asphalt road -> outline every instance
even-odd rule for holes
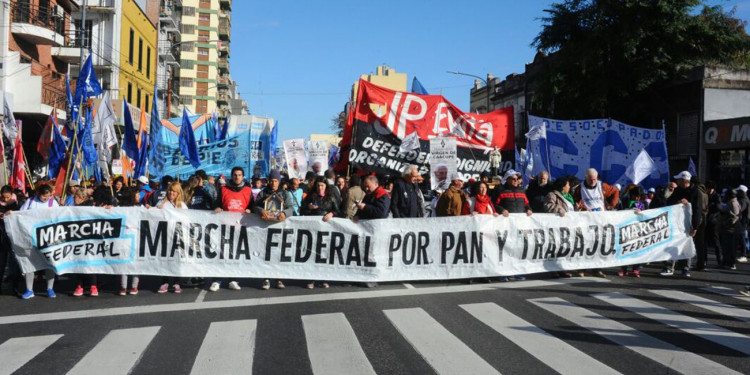
[[[104,277],[100,297],[72,297],[69,279],[57,282],[58,297],[52,300],[40,293],[28,302],[7,294],[0,296],[0,373],[37,374],[230,374],[245,373],[268,374],[476,374],[483,373],[528,374],[682,373],[711,374],[750,373],[750,298],[740,296],[736,291],[750,284],[750,266],[742,264],[737,271],[694,272],[692,278],[658,276],[658,267],[645,267],[642,278],[610,276],[607,280],[596,278],[550,279],[545,274],[507,283],[422,282],[385,284],[373,289],[335,284],[329,289],[304,290],[304,282],[290,282],[285,290],[260,291],[258,282],[245,281],[241,292],[223,289],[215,293],[186,288],[182,294],[156,294],[159,279],[144,279],[139,296],[117,296],[115,278]]]

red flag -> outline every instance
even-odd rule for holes
[[[45,163],[49,161],[49,151],[52,141],[52,127],[57,125],[56,111],[57,110],[53,109],[45,125],[37,145],[37,152],[42,156]]]
[[[25,188],[26,184],[25,165],[24,155],[21,140],[20,131],[15,143],[13,173],[11,180],[11,184],[14,189],[20,189],[25,195],[26,191]]]

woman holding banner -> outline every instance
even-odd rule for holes
[[[565,217],[566,213],[574,211],[574,204],[564,196],[570,193],[570,182],[568,178],[564,176],[556,179],[552,184],[552,190],[545,196],[544,205],[544,211],[547,213],[557,214],[561,217]],[[572,277],[572,273],[565,271],[555,274],[559,277]]]
[[[469,199],[470,205],[470,209],[472,216],[479,214],[482,214],[498,216],[499,215],[495,210],[488,194],[489,190],[488,185],[482,181],[476,183],[477,185],[477,190],[475,196]]]
[[[28,200],[21,206],[20,211],[29,210],[35,210],[55,208],[59,207],[58,202],[53,197],[53,191],[51,186],[46,184],[41,184],[36,190],[34,198]],[[29,299],[35,296],[33,290],[34,272],[29,272],[24,275],[25,279],[26,291],[21,295],[22,299]],[[55,275],[54,271],[50,269],[45,269],[45,275],[47,287],[47,294],[49,298],[55,298],[56,295],[53,289],[55,279]],[[6,215],[10,213],[9,211]]]
[[[172,182],[168,187],[165,198],[157,203],[157,208],[162,209],[186,209],[188,208],[184,200],[184,196],[181,184],[178,182]],[[169,284],[172,284],[174,293],[181,293],[180,278],[170,277],[163,277],[161,285],[157,292],[160,293],[166,293],[169,289]]]
[[[339,209],[341,203],[333,191],[336,187],[327,183],[325,177],[321,176],[316,179],[315,189],[306,197],[302,204],[301,211],[302,216],[322,216],[322,219],[325,223],[335,216]],[[310,281],[307,285],[307,289],[312,289],[316,286],[314,281]],[[328,282],[322,282],[322,288],[329,288]]]

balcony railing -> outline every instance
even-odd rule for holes
[[[11,21],[14,23],[24,23],[42,27],[55,32],[61,35],[65,35],[67,26],[70,24],[70,15],[64,11],[59,5],[54,7],[48,6],[42,7],[37,3],[32,3],[28,1],[11,1],[10,8]]]

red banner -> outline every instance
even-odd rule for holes
[[[462,154],[475,161],[488,158],[488,151],[495,147],[512,155],[514,151],[514,118],[513,107],[507,107],[484,114],[465,113],[439,95],[422,95],[406,92],[395,91],[360,80],[356,106],[348,119],[342,143],[342,165],[348,164],[350,156],[353,165],[383,173],[387,170],[398,170],[394,165],[416,164],[425,165],[428,151],[412,157],[398,152],[399,145],[404,138],[415,131],[422,143],[439,136],[452,136],[456,138],[459,149],[459,159]],[[362,163],[362,152],[367,152],[368,163]],[[472,168],[472,175],[478,174],[477,168],[467,167],[466,173]],[[370,162],[374,159],[380,159],[380,162]],[[376,147],[366,147],[371,143]]]

